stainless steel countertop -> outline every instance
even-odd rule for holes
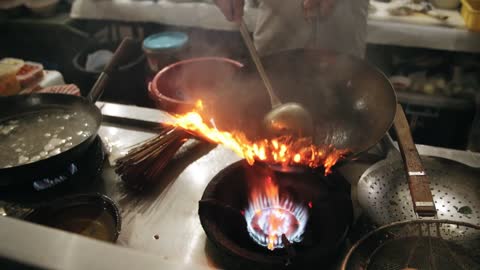
[[[91,260],[88,265],[88,269],[103,269],[110,264],[103,262],[95,263],[98,258],[91,250],[82,256],[80,250],[91,246],[93,251],[99,249],[99,254],[110,256],[107,260],[119,260],[111,263],[112,268],[127,269],[134,261],[144,260],[141,269],[149,269],[155,267],[162,269],[198,269],[203,267],[213,269],[223,268],[214,247],[208,242],[198,217],[198,203],[208,182],[221,170],[233,162],[241,159],[232,152],[222,146],[212,147],[201,147],[177,160],[167,167],[156,187],[143,194],[138,194],[125,188],[110,163],[130,146],[156,135],[147,128],[170,117],[166,113],[156,110],[105,103],[97,103],[105,117],[99,134],[111,150],[110,158],[103,171],[101,189],[119,204],[123,221],[122,228],[117,245],[137,251],[128,253],[121,248],[91,240],[71,234],[21,221],[13,221],[9,218],[0,218],[0,239],[4,239],[8,236],[9,241],[0,241],[0,257],[23,260],[29,264],[50,268],[65,269],[66,261],[71,261],[75,266],[68,265],[68,269],[81,269],[78,265],[85,266],[85,262],[81,263],[78,259]],[[419,152],[424,155],[439,156],[456,160],[475,167],[480,167],[480,154],[419,145]],[[344,165],[339,169],[354,186],[361,175],[372,163],[358,161]],[[36,256],[21,257],[17,254],[24,254],[25,247]],[[37,241],[17,241],[15,237],[23,238],[25,235]],[[127,260],[131,263],[118,263]],[[153,237],[159,235],[158,241]]]

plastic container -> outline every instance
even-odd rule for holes
[[[177,54],[185,48],[189,40],[188,35],[182,32],[162,32],[147,37],[143,42],[143,50],[147,58],[148,65],[151,72],[155,74],[168,65],[173,63],[178,60]]]
[[[464,19],[467,29],[474,31],[480,31],[480,0],[462,0],[462,3],[461,14]]]

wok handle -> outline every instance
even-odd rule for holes
[[[432,194],[430,188],[430,182],[427,175],[413,140],[411,133],[404,111],[400,104],[397,104],[396,114],[394,121],[394,126],[398,139],[399,146],[403,159],[405,168],[407,173],[407,177],[415,212],[420,216],[428,217],[432,217],[436,215],[436,210]]]
[[[128,53],[129,49],[134,43],[133,39],[128,37],[123,39],[123,40],[119,46],[116,50],[113,56],[100,75],[96,81],[87,97],[87,100],[92,103],[96,102],[100,98],[104,91],[109,80],[109,79],[115,70],[125,59],[124,59]]]

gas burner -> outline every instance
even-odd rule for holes
[[[295,202],[285,195],[281,196],[279,193],[278,188],[272,177],[268,176],[265,180],[258,184],[250,193],[249,204],[244,214],[249,234],[255,242],[272,250],[279,248],[283,248],[293,242],[302,242],[302,238],[308,218],[307,206],[300,203]]]
[[[345,179],[335,172],[327,176],[322,173],[283,173],[261,165],[250,166],[243,160],[229,166],[216,175],[208,185],[199,204],[199,217],[207,236],[222,254],[221,258],[226,257],[245,268],[281,268],[289,264],[294,267],[309,268],[314,265],[318,269],[327,268],[335,258],[349,230],[353,212],[349,186]],[[231,260],[227,265],[232,265]]]
[[[98,136],[82,158],[69,164],[64,167],[52,172],[52,168],[46,168],[45,175],[33,176],[30,181],[18,181],[24,183],[29,183],[6,188],[0,190],[0,199],[3,200],[25,201],[30,202],[58,196],[59,195],[64,195],[68,193],[75,193],[86,189],[98,176],[102,170],[105,158],[104,145]]]
[[[33,186],[34,190],[39,191],[40,191],[55,187],[57,185],[62,183],[75,176],[78,172],[78,167],[75,162],[68,165],[67,165],[64,171],[57,174],[53,176],[45,177],[47,178],[42,178],[33,182]]]

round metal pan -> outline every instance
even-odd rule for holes
[[[382,138],[392,125],[396,111],[396,96],[393,88],[389,81],[383,73],[363,60],[346,55],[323,51],[296,50],[265,57],[263,61],[273,81],[273,85],[283,102],[297,102],[302,104],[311,111],[315,126],[315,142],[320,145],[332,145],[339,149],[348,149],[355,155],[370,149]]]
[[[126,38],[116,51],[110,62],[100,76],[87,97],[81,97],[58,94],[38,94],[4,97],[0,98],[0,105],[2,109],[0,113],[0,123],[5,120],[14,118],[27,113],[40,113],[54,109],[58,109],[68,111],[85,113],[95,120],[95,124],[91,129],[90,135],[82,141],[68,150],[44,159],[34,162],[7,168],[0,168],[0,187],[4,187],[19,184],[23,181],[30,181],[31,176],[46,170],[52,171],[63,167],[85,153],[94,140],[96,136],[102,120],[101,111],[93,104],[101,95],[109,78],[109,76],[122,60],[132,40]]]

